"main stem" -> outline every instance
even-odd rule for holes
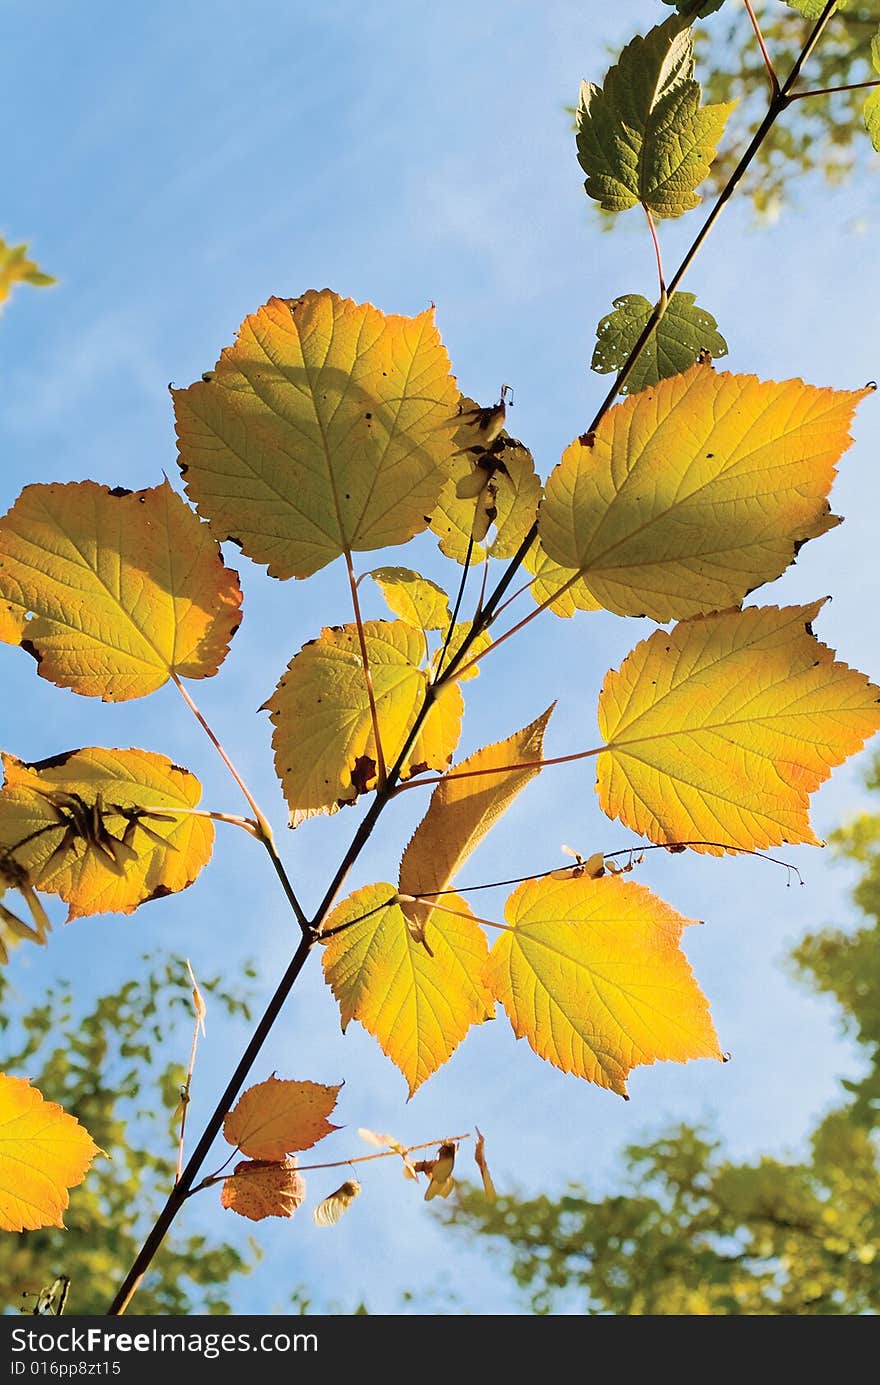
[[[438,681],[427,689],[425,699],[400,752],[353,837],[311,922],[305,921],[276,852],[272,860],[304,933],[291,961],[249,1041],[192,1154],[108,1310],[109,1315],[123,1314],[184,1202],[252,1066],[320,934],[321,927],[341,887],[393,793],[407,755],[443,685],[453,678],[478,635],[490,625],[496,610],[537,535],[537,522],[529,531]],[[828,0],[802,51],[717,200],[668,285],[668,297],[675,292],[774,123],[791,98],[790,93],[835,8],[836,0]],[[631,372],[665,306],[661,298],[587,430],[593,432],[608,411]],[[227,756],[198,712],[199,719],[227,762]],[[244,792],[262,828],[264,820],[246,790]],[[187,701],[194,707],[181,684],[177,684]]]

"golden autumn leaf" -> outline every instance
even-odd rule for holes
[[[583,576],[586,587],[600,605],[621,615],[648,615],[662,623],[739,605],[750,590],[779,576],[793,560],[800,546],[838,523],[827,502],[839,458],[851,442],[849,430],[855,408],[870,390],[844,391],[812,387],[799,380],[763,383],[754,376],[715,372],[709,365],[699,364],[612,407],[594,432],[572,442],[548,481],[539,521],[541,542],[550,560]]]
[[[379,587],[387,604],[394,614],[411,625],[426,632],[439,631],[445,632],[451,619],[448,594],[438,585],[413,570],[400,567],[386,567],[373,570],[368,574]]]
[[[575,570],[563,567],[549,558],[538,536],[524,557],[524,568],[534,575],[530,588],[531,595],[537,604],[543,606],[562,618],[571,618],[577,610],[594,611],[602,607],[590,592],[583,577]]]
[[[810,625],[823,602],[804,606],[752,608],[699,618],[651,635],[606,676],[599,702],[599,720],[605,748],[598,761],[598,793],[602,810],[653,842],[702,842],[695,849],[721,855],[724,850],[752,850],[785,843],[819,844],[809,823],[809,795],[880,727],[880,691],[815,638]]]
[[[295,1156],[276,1161],[242,1161],[236,1164],[232,1175],[224,1180],[221,1190],[221,1206],[253,1221],[258,1221],[270,1217],[291,1218],[304,1199],[306,1191],[304,1178],[298,1173]]]
[[[95,1155],[101,1152],[86,1130],[57,1104],[46,1100],[26,1079],[0,1074],[0,1229],[17,1232],[51,1226],[63,1227],[62,1214],[69,1204],[69,1189],[81,1183]]]
[[[223,1129],[224,1138],[254,1160],[280,1160],[287,1154],[308,1149],[339,1127],[330,1123],[327,1118],[335,1107],[341,1086],[327,1086],[308,1081],[282,1080],[272,1077],[247,1089],[225,1119]]]
[[[506,560],[514,555],[535,519],[542,488],[529,449],[503,431],[493,442],[490,449],[476,457],[466,450],[470,437],[461,428],[455,440],[461,449],[448,466],[448,476],[432,513],[430,526],[444,555],[463,565],[466,558],[469,539],[475,537],[470,561],[475,566],[488,556]],[[486,528],[479,525],[479,515],[494,531],[490,538]],[[461,402],[466,405],[473,402],[465,399]]]
[[[277,774],[292,813],[314,810],[333,811],[374,786],[377,756],[357,627],[353,624],[323,629],[320,638],[309,643],[294,657],[265,706],[275,727],[272,739]],[[422,632],[403,621],[364,621],[363,629],[385,762],[393,764],[422,707],[428,683],[428,672],[422,666],[425,650]],[[410,777],[416,767],[446,770],[459,737],[463,703],[460,691],[453,682],[441,690],[406,758],[401,778]]]
[[[540,772],[544,734],[553,706],[508,739],[480,749],[455,767],[456,778],[437,784],[427,811],[404,852],[400,865],[399,888],[402,895],[430,895],[447,889],[463,863],[528,782]],[[418,933],[435,911],[426,903],[402,901],[400,907]],[[504,768],[525,763],[529,768],[509,769]],[[481,773],[497,767],[499,773]]]
[[[117,702],[144,696],[161,687],[172,675],[199,680],[216,674],[240,621],[241,592],[236,572],[226,567],[210,531],[167,483],[138,492],[111,489],[88,482],[28,485],[0,524],[0,639],[21,645],[37,658],[40,677],[84,695]]]
[[[361,1184],[355,1179],[344,1181],[341,1186],[321,1201],[314,1210],[313,1219],[316,1225],[323,1226],[335,1225],[361,1192]]]
[[[11,246],[0,236],[0,312],[3,304],[8,298],[14,285],[18,283],[27,283],[33,286],[52,286],[56,281],[53,277],[41,271],[36,263],[28,258],[26,244]]]
[[[492,639],[487,630],[482,630],[472,641],[460,665],[461,673],[457,669],[453,676],[455,681],[465,682],[479,676],[479,665],[468,666],[470,660],[483,654],[492,643]],[[470,620],[454,624],[442,662],[441,672],[446,672],[472,628]],[[432,678],[437,676],[442,650],[442,645],[433,655],[431,661],[431,672]]]
[[[86,748],[29,765],[3,754],[4,785],[0,794],[0,849],[10,853],[38,890],[59,895],[69,906],[68,920],[101,912],[132,913],[140,904],[187,888],[210,858],[215,837],[212,821],[178,810],[195,808],[202,790],[195,776],[158,754],[136,749]]]
[[[392,886],[381,882],[357,890],[338,905],[325,922],[326,937],[323,964],[325,976],[340,1006],[343,1031],[352,1019],[359,1021],[406,1077],[411,1095],[436,1069],[446,1062],[471,1025],[489,1017],[494,1007],[480,976],[488,951],[485,935],[470,915],[464,899],[448,894],[444,902],[461,914],[434,913],[426,931],[426,945],[413,938]]]
[[[413,318],[384,314],[370,304],[357,304],[326,290],[310,290],[297,299],[273,298],[243,322],[234,345],[224,350],[213,372],[186,389],[172,390],[182,470],[189,496],[220,539],[233,539],[253,559],[278,578],[307,577],[343,554],[403,543],[424,529],[445,478],[453,452],[459,394],[430,309]]]
[[[565,881],[531,879],[515,889],[504,908],[509,930],[498,935],[485,970],[486,984],[505,1009],[517,1038],[525,1037],[534,1051],[557,1067],[625,1096],[627,1074],[636,1066],[663,1060],[683,1061],[700,1057],[722,1058],[705,999],[678,944],[687,920],[643,886],[611,876],[596,880],[583,876]]]

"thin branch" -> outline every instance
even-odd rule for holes
[[[412,1153],[446,1144],[458,1144],[473,1137],[468,1132],[457,1136],[427,1141],[400,1149],[389,1149],[368,1155],[357,1156],[347,1159],[301,1165],[297,1164],[296,1173],[344,1167],[386,1158],[406,1158]],[[249,1171],[245,1169],[227,1176],[221,1172],[208,1176],[190,1190],[188,1196],[192,1196],[196,1193],[219,1182],[224,1182],[228,1178],[247,1178]]]
[[[195,1014],[195,1021],[189,1061],[184,1083],[180,1093],[180,1101],[181,1111],[176,1173],[175,1183],[179,1182],[182,1175],[186,1119],[191,1098],[190,1094],[200,1031],[204,1032],[205,1006],[189,961],[187,958],[187,967],[192,985],[193,1002]]]
[[[459,613],[465,590],[473,552],[474,541],[472,532],[468,540],[465,559],[456,599],[450,621],[438,660],[434,678],[435,682],[440,678],[443,666]]]
[[[768,51],[760,25],[750,0],[743,0],[757,40],[764,62],[771,88],[771,98],[775,98],[779,94],[780,84],[774,66]]]
[[[347,930],[354,925],[392,905],[397,898],[396,894],[361,914],[347,920],[331,929],[320,929],[317,933],[318,938],[322,941],[335,936]]]
[[[582,573],[579,568],[573,575],[539,604],[526,616],[506,631],[494,638],[491,644],[476,653],[465,663],[454,669],[455,675],[458,679],[468,670],[482,660],[490,651],[494,651],[514,635],[518,633],[540,615],[581,578]],[[492,618],[494,620],[498,613],[496,610]]]
[[[438,903],[434,897],[430,897],[418,895],[398,894],[398,898],[403,901],[424,903],[433,909],[485,925],[491,928],[503,931],[514,931],[509,925],[503,924],[475,915],[469,911],[460,910],[450,906]]]
[[[574,761],[595,756],[607,748],[603,745],[592,749],[561,756],[457,772],[451,771],[443,775],[423,777],[406,781],[397,785],[392,793],[397,794],[412,788],[418,788],[462,779],[495,774],[502,774],[531,769],[541,769],[545,767]]]
[[[841,85],[833,87],[793,92],[788,99],[789,103],[806,98],[818,96],[832,96],[839,93],[880,87],[880,79],[873,79],[860,82]]]
[[[241,790],[253,813],[258,830],[255,834],[266,849],[287,898],[301,929],[305,933],[308,929],[307,917],[295,893],[284,866],[277,852],[271,827],[237,769],[208,722],[177,675],[172,672],[171,676],[185,702],[215,748]]]
[[[381,739],[376,703],[360,608],[357,586],[350,552],[346,550],[345,555],[354,613],[362,661],[376,752],[377,780],[377,787],[381,788],[386,781],[387,771]]]

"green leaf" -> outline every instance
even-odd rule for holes
[[[709,312],[696,306],[694,294],[679,291],[669,301],[665,313],[641,350],[634,367],[622,388],[622,393],[636,393],[668,377],[682,373],[695,363],[705,351],[712,359],[727,355],[727,343],[717,330],[716,320]],[[627,294],[614,299],[614,311],[602,318],[597,327],[597,341],[591,363],[592,369],[600,373],[618,371],[628,359],[651,315],[654,306],[640,294]]]
[[[865,102],[864,109],[864,118],[865,126],[871,139],[874,149],[880,152],[880,87],[870,92]],[[872,62],[875,72],[880,76],[880,28],[871,43],[871,54]]]
[[[822,15],[828,0],[785,0],[786,4],[809,20],[816,21]],[[834,8],[838,10],[845,8],[848,0],[840,0]]]
[[[582,84],[577,119],[578,160],[587,176],[584,188],[605,210],[619,212],[640,203],[660,217],[676,217],[699,204],[694,189],[707,175],[732,104],[700,107],[701,87],[694,77],[693,34],[675,15],[643,37],[637,36],[625,47],[617,64],[608,71],[603,88],[587,82]]]
[[[665,4],[674,6],[679,14],[685,16],[688,20],[707,17],[721,8],[724,0],[705,0],[705,3],[697,7],[696,0],[662,0]]]

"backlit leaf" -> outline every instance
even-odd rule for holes
[[[576,570],[565,568],[548,557],[539,536],[531,546],[524,559],[524,567],[535,576],[529,589],[534,600],[539,606],[547,602],[546,609],[563,618],[571,618],[577,610],[592,611],[601,609],[600,603],[593,597],[584,580]]]
[[[540,772],[539,762],[543,753],[543,735],[552,711],[552,705],[537,719],[504,741],[485,747],[455,766],[456,776],[498,767],[498,774],[475,773],[473,777],[455,778],[438,784],[434,791],[426,814],[418,826],[403,855],[400,866],[399,887],[402,894],[429,895],[446,890],[467,858],[528,782]],[[420,931],[435,913],[429,905],[416,902],[402,902],[401,907],[413,926]],[[503,767],[527,763],[529,768],[508,770]]]
[[[63,1227],[62,1214],[69,1204],[68,1190],[81,1183],[95,1155],[101,1152],[85,1129],[56,1103],[48,1101],[25,1079],[0,1074],[0,1229],[7,1231],[28,1231],[50,1226]]]
[[[323,958],[324,974],[340,1006],[343,1030],[353,1018],[359,1021],[406,1077],[411,1094],[448,1059],[471,1025],[487,1018],[494,1008],[481,978],[488,949],[482,929],[470,918],[467,903],[456,895],[446,895],[443,902],[461,914],[434,912],[427,926],[424,944],[414,938],[391,885],[380,883],[359,889],[337,906],[325,922],[326,933],[350,925],[327,939]]]
[[[344,1181],[341,1186],[321,1201],[314,1210],[313,1219],[316,1225],[323,1226],[335,1225],[361,1192],[361,1185],[356,1179]]]
[[[403,543],[425,528],[451,460],[459,394],[430,309],[413,318],[385,315],[370,304],[356,304],[327,290],[310,290],[297,299],[274,298],[243,322],[234,346],[225,349],[209,377],[173,394],[182,469],[188,493],[219,539],[233,538],[248,556],[279,578],[307,577],[344,553]]]
[[[341,1086],[326,1086],[308,1081],[280,1080],[274,1076],[247,1089],[224,1119],[223,1132],[225,1139],[253,1160],[280,1160],[287,1154],[308,1149],[338,1127],[330,1123],[327,1118],[335,1107]]]
[[[687,920],[641,885],[611,877],[594,880],[584,876],[566,881],[530,880],[517,887],[507,902],[505,916],[511,931],[500,933],[491,952],[485,975],[489,988],[505,1008],[517,1038],[525,1037],[534,1051],[557,1067],[626,1096],[626,1076],[636,1066],[660,1061],[722,1056],[705,999],[678,944]]]
[[[376,753],[369,703],[356,625],[326,628],[318,639],[309,643],[295,656],[266,705],[272,719],[276,770],[292,813],[313,810],[333,811],[375,785]],[[384,755],[388,766],[395,761],[423,703],[429,675],[422,665],[425,653],[423,633],[402,621],[365,621],[364,634]],[[407,757],[402,776],[408,778],[416,766],[445,770],[459,737],[463,704],[460,691],[453,682],[441,691]]]
[[[15,284],[21,282],[36,286],[48,286],[56,283],[55,279],[39,270],[38,265],[27,257],[27,245],[10,246],[0,236],[0,312],[2,312],[2,305],[9,296]]]
[[[254,1221],[271,1217],[291,1218],[304,1199],[306,1191],[304,1178],[298,1173],[295,1156],[279,1161],[241,1161],[235,1167],[233,1175],[224,1180],[221,1191],[221,1206]]]
[[[7,754],[2,757],[5,780],[0,796],[0,843],[28,873],[33,886],[42,891],[58,894],[69,906],[68,920],[102,912],[132,913],[141,903],[187,888],[210,858],[215,837],[212,821],[174,810],[198,805],[202,788],[194,775],[158,754],[136,749],[118,750],[87,748],[28,765]],[[71,810],[63,805],[67,796],[76,795],[87,813],[100,806],[103,825],[119,846],[109,843],[103,850],[76,833],[67,841]]]
[[[26,487],[0,525],[0,638],[23,645],[37,658],[39,675],[58,685],[108,701],[122,701],[152,693],[172,676],[199,679],[216,674],[240,620],[241,593],[236,572],[225,567],[211,532],[167,483],[140,492],[115,491],[90,481],[66,484],[37,484]]]
[[[620,211],[641,203],[659,217],[676,217],[699,204],[694,190],[707,175],[732,105],[700,106],[701,86],[694,78],[693,35],[674,15],[643,37],[638,35],[623,49],[619,61],[607,72],[603,88],[584,81],[577,116],[577,157],[586,175],[585,190],[607,211]]]
[[[875,150],[880,152],[880,87],[869,92],[864,105],[864,119],[865,125]],[[872,62],[875,74],[880,75],[880,29],[872,40],[871,49]]]
[[[493,642],[487,630],[482,630],[472,641],[459,666],[461,673],[457,668],[453,677],[463,682],[479,676],[479,668],[476,664],[472,667],[466,667],[471,659],[482,654]],[[442,665],[444,671],[449,667],[472,628],[470,620],[456,623],[451,634]],[[433,655],[431,663],[432,675],[436,673],[440,661],[441,649],[437,649]]]
[[[863,675],[834,660],[834,653],[816,639],[809,624],[823,603],[806,606],[755,608],[696,619],[651,635],[606,676],[599,703],[599,722],[606,749],[598,760],[598,794],[603,811],[654,842],[692,841],[721,844],[695,847],[711,854],[790,843],[818,844],[808,819],[809,796],[831,772],[880,728],[880,691]]]
[[[409,624],[426,632],[447,630],[451,617],[448,594],[434,582],[409,569],[398,567],[377,568],[369,574],[379,587],[391,611]]]
[[[697,366],[613,407],[596,430],[572,442],[548,481],[540,516],[540,538],[550,559],[584,577],[587,588],[605,608],[623,615],[646,615],[663,622],[738,605],[750,590],[781,575],[801,545],[837,524],[827,502],[838,459],[851,442],[849,431],[854,409],[867,392],[814,388],[797,379],[779,384]]]
[[[663,315],[643,346],[621,390],[625,394],[637,393],[662,379],[681,373],[697,362],[703,352],[716,359],[727,354],[727,343],[718,331],[715,318],[707,311],[696,306],[695,295],[678,290],[670,299]],[[591,368],[599,373],[617,372],[624,365],[651,316],[654,305],[640,294],[628,294],[614,299],[614,311],[601,319],[597,329],[597,341],[591,363]]]
[[[791,8],[796,10],[808,20],[815,21],[821,16],[827,5],[827,0],[785,0],[786,4]],[[837,10],[844,9],[848,0],[839,0],[833,9]]]

